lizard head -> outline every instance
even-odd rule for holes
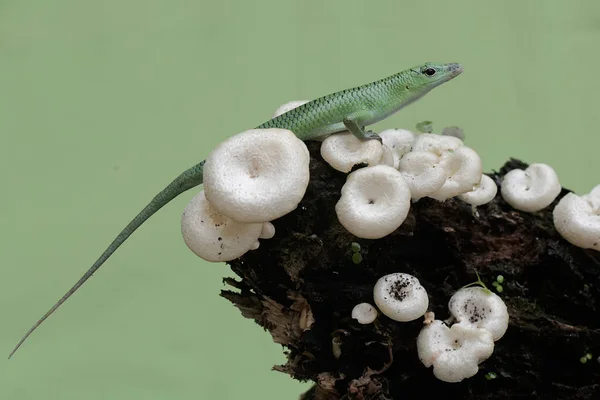
[[[463,72],[463,67],[457,63],[440,64],[438,63],[428,62],[419,66],[411,68],[412,85],[416,88],[424,90],[426,92],[454,78]]]

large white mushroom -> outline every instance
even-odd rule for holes
[[[376,283],[374,287],[373,294],[375,303],[381,312],[392,320],[403,322],[412,321],[419,318],[425,314],[429,305],[429,301],[427,293],[416,277],[405,273],[393,273],[381,277]]]
[[[455,383],[474,376],[478,371],[478,365],[492,355],[494,348],[494,343],[492,335],[488,330],[460,324],[455,324],[449,327],[440,320],[436,320],[424,326],[418,336],[417,341],[417,350],[419,358],[426,368],[433,365],[433,372],[435,377],[444,382]]]
[[[181,230],[184,241],[189,249],[198,256],[208,261],[215,262],[229,261],[237,258],[256,247],[263,228],[263,223],[244,223],[238,222],[218,212],[206,198],[203,190],[191,199],[185,208],[181,220]]]
[[[494,341],[499,340],[504,334],[508,328],[509,318],[507,307],[501,298],[496,294],[482,287],[467,287],[459,290],[450,298],[448,307],[451,313],[458,323],[473,327],[486,329],[492,334]]]
[[[395,168],[384,165],[377,165],[372,167],[361,168],[349,174],[346,181],[341,190],[341,197],[335,207],[336,213],[339,221],[349,232],[358,237],[368,239],[377,239],[385,236],[396,230],[406,219],[410,206],[410,191],[402,175]]]
[[[291,101],[282,105],[276,109],[275,114],[274,112],[273,118],[277,117],[291,110],[309,102],[308,100],[297,100],[295,101]]]
[[[553,211],[553,216],[554,226],[561,236],[575,246],[588,249],[600,250],[600,185],[587,195],[579,196],[573,193],[569,193],[562,198],[555,207]]]
[[[482,173],[482,161],[478,154],[471,148],[464,146],[460,146],[454,150],[446,153],[441,156],[440,165],[446,173],[446,179],[442,187],[435,192],[427,196],[439,201],[443,201],[452,197],[471,191],[481,181]],[[447,139],[459,139],[449,136],[442,136]]]
[[[309,182],[309,154],[306,145],[289,130],[281,129],[254,129],[243,132],[228,139],[218,145],[207,158],[204,168],[204,189],[207,198],[217,211],[239,222],[264,222],[276,219],[294,210],[303,197]]]
[[[515,209],[526,212],[536,212],[541,210],[550,205],[555,199],[561,191],[561,186],[557,175],[553,168],[546,164],[534,163],[524,170],[518,169],[510,170],[504,177],[501,186],[501,194],[503,198],[509,205]]]
[[[322,157],[330,166],[339,171],[349,173],[355,165],[365,163],[369,166],[374,166],[380,163],[383,155],[383,148],[381,143],[376,140],[361,140],[348,131],[345,131],[328,136],[323,142],[320,149]]]
[[[446,172],[440,164],[440,157],[432,152],[426,151],[412,151],[403,156],[400,160],[398,168],[410,189],[411,194],[411,198],[415,201],[437,191],[444,185],[447,176]]]

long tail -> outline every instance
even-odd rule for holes
[[[204,160],[198,164],[190,168],[181,174],[151,200],[151,202],[140,212],[135,217],[119,234],[91,267],[63,297],[40,319],[36,322],[17,344],[8,357],[10,359],[24,342],[38,327],[90,278],[108,259],[143,223],[164,206],[180,194],[203,183],[203,174]]]

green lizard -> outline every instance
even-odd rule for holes
[[[334,133],[347,130],[362,140],[382,140],[377,134],[364,130],[364,126],[371,125],[384,119],[420,98],[436,87],[458,76],[463,70],[459,64],[453,63],[446,64],[427,63],[408,69],[383,79],[361,86],[344,90],[318,98],[259,125],[256,129],[281,128],[290,130],[301,140],[320,140]],[[9,359],[36,328],[59,307],[92,276],[95,271],[149,218],[160,209],[180,194],[203,183],[203,172],[204,160],[182,173],[154,197],[151,201],[119,234],[93,265],[79,280],[49,311],[30,328],[10,354]]]

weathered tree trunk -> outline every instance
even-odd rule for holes
[[[227,283],[237,289],[222,291],[221,295],[237,306],[245,317],[253,319],[272,334],[273,340],[289,349],[287,364],[273,368],[297,379],[314,381],[316,385],[300,398],[308,400],[360,399],[410,399],[435,398],[501,399],[521,397],[553,399],[600,398],[600,364],[595,360],[600,354],[600,252],[576,248],[561,238],[553,227],[552,210],[557,201],[539,213],[531,214],[515,211],[497,195],[494,201],[478,208],[476,215],[470,206],[458,200],[439,202],[424,198],[413,205],[407,219],[395,233],[378,240],[357,239],[339,224],[334,209],[347,175],[331,169],[319,155],[319,143],[311,143],[311,181],[303,201],[295,211],[274,222],[277,234],[273,239],[261,241],[261,247],[230,263],[232,269],[242,280],[225,279]],[[395,322],[381,315],[374,324],[360,325],[350,317],[352,308],[361,301],[373,304],[372,289],[377,279],[386,274],[402,271],[416,276],[429,294],[431,309],[439,320],[448,318],[448,301],[453,292],[476,279],[475,270],[489,286],[499,273],[505,278],[501,295],[509,310],[510,324],[506,335],[497,342],[492,356],[482,364],[477,375],[460,383],[451,384],[438,381],[417,357],[416,338],[422,326],[422,320],[405,323]],[[490,175],[498,184],[506,171],[527,166],[511,159],[499,172]],[[355,241],[361,244],[362,263],[354,264],[350,245]],[[579,360],[588,352],[595,356],[585,364]],[[484,375],[493,371],[498,378],[489,380]]]

